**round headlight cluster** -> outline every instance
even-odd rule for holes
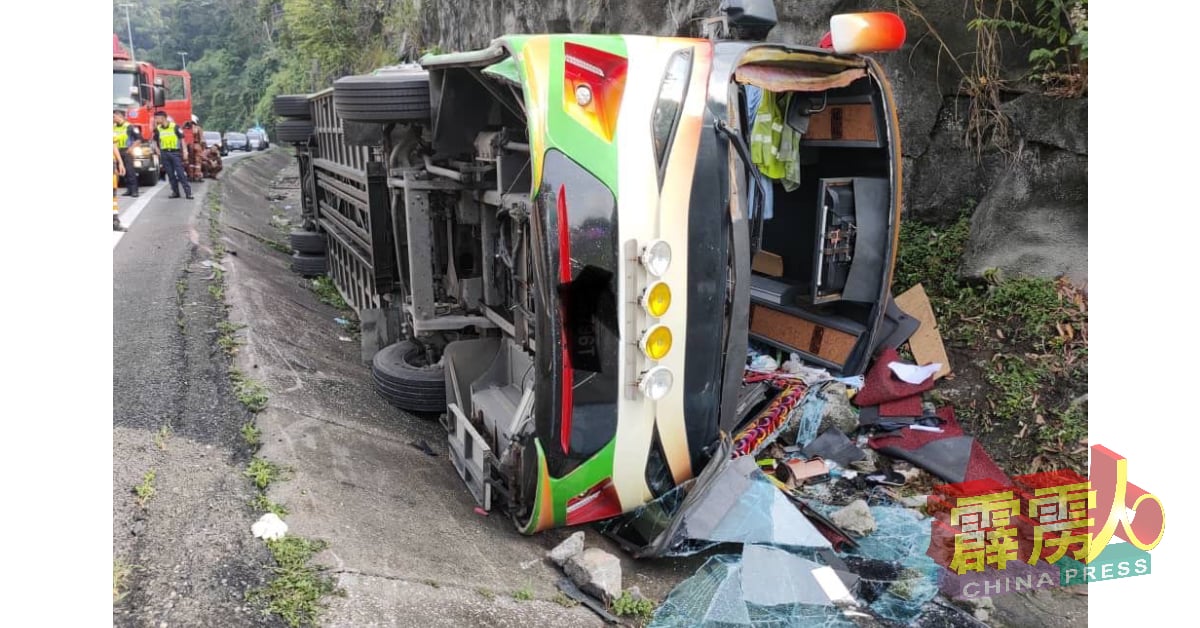
[[[673,384],[673,376],[670,370],[665,367],[660,366],[656,366],[647,371],[643,375],[638,383],[639,390],[648,398],[654,401],[662,399],[670,390]]]
[[[660,360],[668,354],[672,345],[672,335],[670,331],[666,326],[660,325],[656,325],[645,332],[642,337],[639,343],[640,347],[646,356],[654,360]]]
[[[670,244],[662,240],[656,240],[649,243],[643,250],[639,258],[642,264],[650,274],[656,277],[660,277],[668,271],[670,265],[672,256]]]
[[[644,290],[643,294],[640,300],[642,306],[649,315],[657,318],[663,316],[669,308],[671,303],[671,292],[669,286],[665,283],[660,281],[653,284]]]

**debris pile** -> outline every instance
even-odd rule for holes
[[[601,524],[601,530],[636,557],[685,556],[714,551],[697,573],[677,586],[658,609],[650,626],[759,625],[830,626],[920,624],[923,617],[944,626],[978,626],[988,610],[954,608],[939,592],[940,566],[928,554],[934,522],[924,508],[935,483],[985,481],[1012,484],[979,443],[958,425],[952,407],[929,402],[936,380],[951,373],[930,313],[924,313],[921,326],[911,326],[877,349],[864,377],[838,377],[803,363],[797,355],[784,356],[752,342],[738,407],[741,426],[723,440],[700,475],[633,512]],[[919,330],[922,334],[912,353],[941,359],[915,363],[902,359],[897,349]]]

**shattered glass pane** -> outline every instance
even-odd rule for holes
[[[869,607],[884,618],[907,623],[921,614],[922,607],[938,594],[937,576],[939,568],[936,562],[926,554],[930,542],[931,530],[931,521],[906,508],[886,506],[872,506],[870,511],[876,522],[876,531],[866,537],[857,540],[860,546],[854,553],[874,559],[898,562],[905,570],[898,575],[898,580],[886,588]]]
[[[807,604],[830,605],[836,601],[847,604],[854,604],[854,599],[847,585],[831,568],[780,549],[748,544],[744,548],[742,560],[742,583],[746,602],[767,606],[787,604]],[[847,574],[853,585],[857,579]]]
[[[831,548],[830,543],[792,504],[761,471],[752,457],[746,456],[733,460],[714,482],[707,494],[691,511],[683,513],[687,520],[684,527],[687,538],[719,542],[756,543],[797,547]]]
[[[743,598],[741,559],[735,555],[718,555],[710,558],[695,575],[679,584],[659,607],[649,625],[652,628],[684,628],[699,627],[710,628],[740,626],[759,628],[809,628],[813,627],[852,628],[857,625],[845,617],[837,607],[821,605],[789,604],[766,606],[746,602]]]
[[[815,439],[823,417],[826,403],[825,397],[819,393],[824,386],[814,386],[809,390],[797,409],[789,419],[789,421],[797,421],[796,435],[793,440],[796,445],[803,447]]]

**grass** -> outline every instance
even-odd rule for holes
[[[957,417],[985,432],[996,430],[1013,438],[1013,450],[1029,460],[997,461],[1012,473],[1037,471],[1052,463],[1080,471],[1086,468],[1086,446],[1087,420],[1086,399],[1087,379],[1087,297],[1064,279],[1008,278],[994,270],[985,273],[983,281],[965,282],[958,279],[958,269],[970,232],[969,208],[950,224],[941,227],[912,221],[903,222],[894,289],[897,294],[920,282],[926,288],[948,350],[956,354],[955,377],[977,378],[984,391],[969,405],[955,405]]]
[[[261,438],[262,434],[260,429],[252,422],[247,422],[241,427],[240,431],[244,441],[248,445],[253,448],[258,447],[261,443]]]
[[[233,384],[236,398],[252,413],[257,413],[266,408],[269,398],[265,386],[247,376],[239,370],[230,368],[229,373],[230,380]]]
[[[284,471],[283,467],[259,457],[254,457],[243,474],[251,479],[256,487],[261,490],[267,489],[271,483],[282,478]]]
[[[122,559],[116,558],[113,561],[113,603],[115,604],[122,600],[128,593],[128,580],[136,566],[125,563]]]
[[[237,354],[238,348],[244,343],[235,335],[239,330],[245,327],[245,325],[234,324],[227,321],[222,321],[217,324],[217,344],[227,356],[231,357]]]
[[[264,238],[260,241],[269,248],[286,255],[291,255],[292,251],[291,247],[287,244],[273,239]]]
[[[623,591],[620,596],[613,600],[612,605],[612,610],[613,614],[619,617],[630,617],[645,620],[653,616],[655,605],[653,601],[643,598],[636,598],[627,591]]]
[[[485,599],[490,601],[495,599],[496,595],[492,590],[484,587],[480,587],[475,589],[476,593],[477,593]]]
[[[293,536],[286,536],[282,538],[265,541],[275,564],[271,569],[271,578],[264,586],[250,591],[246,597],[253,603],[261,604],[266,612],[277,616],[291,627],[317,625],[319,616],[324,607],[322,599],[326,596],[343,594],[336,586],[334,579],[325,572],[324,568],[311,564],[311,559],[326,547],[326,543]]]
[[[534,599],[534,593],[531,586],[527,585],[514,592],[513,598],[518,601],[530,601]]]
[[[154,439],[154,443],[159,450],[165,451],[167,443],[172,434],[172,431],[169,425],[163,425],[156,433]]]
[[[218,283],[211,283],[208,287],[208,291],[215,301],[222,302],[224,299],[224,295],[223,286]]]
[[[564,593],[559,591],[552,600],[554,602],[564,607],[569,608],[579,605],[579,602],[571,598]]]
[[[290,513],[285,506],[271,501],[264,493],[258,493],[251,502],[251,506],[255,511],[265,513],[269,512],[282,518]]]
[[[143,476],[142,482],[134,487],[133,491],[137,497],[139,506],[145,508],[156,492],[154,484],[156,480],[156,471],[150,468]]]
[[[178,298],[182,300],[185,295],[187,290],[188,284],[186,279],[180,278],[176,283],[176,290]]]
[[[311,288],[318,297],[321,302],[341,310],[345,311],[350,309],[338,291],[332,280],[326,276],[321,276],[312,280],[311,284]]]

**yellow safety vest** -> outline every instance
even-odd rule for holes
[[[173,122],[168,122],[167,127],[156,127],[159,135],[159,141],[160,149],[165,150],[179,150],[179,139],[177,136],[176,127]]]
[[[113,127],[113,140],[118,149],[126,149],[128,142],[128,131],[130,126],[127,122],[119,125],[114,123]]]

